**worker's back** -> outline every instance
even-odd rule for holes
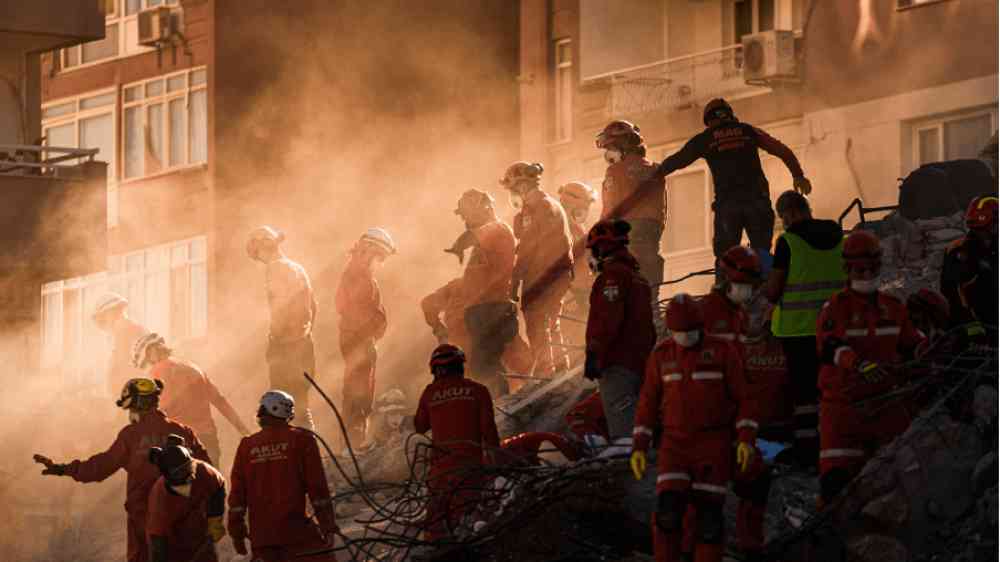
[[[768,195],[769,191],[768,182],[763,170],[758,152],[760,135],[759,130],[748,124],[735,121],[725,121],[715,126],[707,128],[695,138],[710,169],[714,180],[716,197],[727,196],[748,198],[752,195]]]

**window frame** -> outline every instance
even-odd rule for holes
[[[908,0],[910,2],[906,5],[902,5],[903,2],[907,0],[895,0],[895,7],[896,11],[903,11],[941,3],[949,1],[950,0]]]
[[[139,0],[140,4],[139,10],[132,14],[126,14],[127,0],[113,0],[114,12],[105,15],[105,27],[116,26],[118,35],[117,42],[117,54],[86,63],[82,59],[82,44],[75,45],[57,50],[58,72],[71,72],[115,60],[152,52],[155,48],[140,45],[136,42],[134,46],[129,43],[128,34],[130,27],[138,28],[138,14],[142,11],[150,8],[149,4],[150,0]],[[66,65],[69,50],[76,50],[78,63],[70,67]],[[180,0],[161,0],[159,5],[174,8],[180,8]]]
[[[915,169],[925,164],[944,161],[949,159],[945,153],[945,138],[944,131],[946,123],[984,116],[989,116],[990,120],[991,132],[996,133],[998,129],[998,110],[994,105],[963,110],[930,118],[917,120],[910,124],[910,151],[912,168]],[[936,129],[938,135],[937,144],[937,155],[938,159],[931,162],[921,162],[920,153],[920,132]]]
[[[697,256],[706,252],[712,253],[712,246],[714,219],[714,214],[712,210],[713,188],[711,172],[705,164],[694,164],[684,169],[676,171],[666,178],[665,188],[669,194],[671,179],[698,173],[703,174],[704,211],[706,219],[704,223],[704,238],[706,242],[705,246],[676,251],[670,251],[666,246],[666,240],[660,245],[664,260]],[[670,207],[667,211],[669,220]]]
[[[573,40],[569,36],[552,40],[553,72],[553,125],[552,144],[570,143],[573,139],[574,127],[574,77],[573,73],[574,63]],[[569,100],[564,100],[562,94],[564,90],[564,80],[569,80]],[[560,61],[560,51],[565,45],[569,50],[568,60]],[[560,134],[564,118],[568,124],[565,136]]]
[[[43,369],[58,368],[64,377],[74,379],[77,384],[93,383],[96,392],[102,392],[106,385],[106,359],[111,347],[111,336],[99,331],[92,323],[90,314],[95,301],[108,289],[108,276],[105,271],[89,275],[46,283],[41,288],[40,316],[42,320],[40,328],[40,364]],[[66,329],[66,294],[70,291],[80,291],[77,307],[77,341],[68,346],[64,336]],[[46,298],[55,295],[54,334],[49,334],[46,329],[46,315],[54,312],[46,308]],[[75,354],[69,355],[69,350],[75,350]]]

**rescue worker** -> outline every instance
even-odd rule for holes
[[[660,254],[660,245],[666,218],[666,196],[664,179],[655,174],[656,165],[646,158],[646,146],[637,126],[627,121],[616,120],[608,124],[597,136],[595,143],[597,148],[604,151],[604,157],[607,167],[602,187],[602,204],[601,220],[619,219],[627,221],[632,227],[632,250],[640,266],[640,272],[653,288],[651,297],[656,297],[664,276],[664,261]]]
[[[628,250],[630,226],[628,222],[621,220],[602,220],[593,226],[588,235],[587,246],[591,253],[590,261],[597,273],[590,297],[584,376],[588,379],[597,381],[612,443],[623,444],[631,436],[636,404],[641,387],[646,361],[657,339],[652,317],[650,286],[641,273],[639,263]]]
[[[125,384],[115,405],[128,411],[130,423],[122,429],[109,449],[82,461],[77,460],[64,464],[59,464],[44,456],[36,454],[34,460],[45,466],[42,475],[68,476],[78,482],[102,482],[123,468],[127,473],[125,510],[127,515],[127,562],[148,562],[150,558],[147,546],[146,528],[149,493],[160,474],[157,468],[148,462],[149,447],[165,445],[170,434],[180,435],[191,446],[192,457],[209,463],[207,453],[191,428],[167,417],[158,407],[159,397],[163,387],[162,382],[146,378],[134,378]]]
[[[241,440],[232,469],[227,528],[237,554],[247,555],[246,538],[250,540],[253,559],[263,562],[290,562],[294,560],[325,560],[333,558],[325,556],[303,557],[302,554],[333,546],[335,537],[340,532],[335,520],[335,512],[316,440],[309,430],[291,426],[290,422],[295,416],[294,398],[286,392],[271,389],[262,395],[257,414],[260,431]],[[305,503],[308,494],[318,526],[306,513]],[[245,521],[249,511],[249,532]]]
[[[374,396],[377,355],[376,343],[384,336],[387,326],[387,317],[382,301],[380,289],[374,275],[376,268],[397,251],[396,244],[388,232],[380,228],[369,228],[351,250],[348,262],[343,272],[336,294],[336,306],[340,319],[340,346],[345,365],[345,372],[343,384],[343,414],[349,441],[356,445],[361,443],[364,437],[365,420],[371,411]]]
[[[458,202],[455,212],[464,222],[466,230],[446,252],[457,255],[460,263],[464,262],[465,250],[472,248],[462,277],[463,299],[465,306],[465,324],[470,342],[469,366],[471,378],[485,385],[495,397],[509,393],[508,381],[503,377],[504,368],[501,361],[505,348],[518,334],[518,322],[516,308],[510,297],[511,293],[516,241],[512,229],[496,217],[494,198],[487,192],[471,189],[463,193]]]
[[[776,209],[786,231],[776,241],[773,265],[768,277],[766,291],[768,300],[775,304],[771,325],[772,333],[781,340],[794,390],[794,451],[787,456],[801,467],[811,470],[817,464],[819,441],[818,431],[817,382],[819,367],[816,337],[816,320],[823,305],[831,295],[843,286],[845,277],[842,261],[842,230],[835,221],[814,219],[807,199],[800,192],[786,191],[777,200]]]
[[[975,197],[969,204],[965,216],[968,234],[948,247],[943,262],[940,283],[941,292],[946,296],[951,306],[951,316],[953,325],[962,325],[977,321],[995,330],[998,323],[998,254],[997,246],[998,232],[998,198],[994,195]],[[990,341],[996,341],[994,333]]]
[[[225,505],[225,479],[214,467],[194,458],[180,436],[170,435],[165,448],[154,447],[149,450],[149,461],[159,469],[161,476],[152,487],[149,498],[149,513],[146,526],[151,562],[214,562],[218,560],[214,545],[226,535],[222,521]]]
[[[904,403],[897,405],[881,403],[868,408],[858,402],[888,392],[901,378],[900,374],[887,372],[891,365],[914,355],[926,339],[912,326],[904,303],[892,296],[878,291],[881,265],[881,251],[878,238],[868,231],[854,231],[843,242],[843,258],[848,277],[848,287],[834,294],[824,306],[819,317],[817,334],[822,364],[819,383],[821,394],[820,425],[821,429],[820,470],[821,500],[825,506],[850,482],[877,448],[889,442],[908,427],[910,418]]]
[[[211,414],[211,407],[215,407],[243,437],[251,433],[228,400],[197,365],[175,356],[162,337],[155,333],[150,333],[138,339],[133,346],[132,364],[139,369],[149,368],[149,377],[163,381],[165,390],[160,398],[161,408],[168,416],[191,426],[202,442],[213,464],[218,467],[221,459],[221,449],[216,426]]]
[[[736,463],[741,471],[747,470],[755,456],[754,443],[757,429],[743,377],[742,359],[734,344],[705,334],[700,307],[689,294],[680,293],[667,306],[666,321],[672,337],[659,343],[649,359],[635,420],[634,447],[630,462],[635,478],[641,480],[647,464],[647,452],[652,443],[654,428],[662,429],[658,454],[657,509],[651,518],[656,560],[671,562],[681,559],[683,524],[688,503],[695,505],[696,540],[694,561],[701,562],[721,561],[724,544],[723,506],[733,464],[733,436],[737,435]]]
[[[493,462],[493,451],[501,445],[493,413],[494,407],[490,392],[485,386],[464,377],[465,356],[463,351],[454,345],[442,344],[433,351],[430,360],[430,369],[435,379],[423,390],[414,419],[414,428],[417,433],[432,432],[431,466],[427,482],[430,496],[424,530],[427,540],[439,540],[451,534],[464,515],[475,507],[478,500],[476,489],[482,487],[481,477],[475,470],[484,464]]]
[[[543,171],[541,164],[519,161],[508,167],[499,184],[509,191],[512,205],[518,212],[514,219],[514,233],[518,240],[512,283],[512,298],[517,302],[519,289],[527,336],[534,360],[533,375],[547,377],[569,368],[568,358],[561,331],[562,299],[569,289],[573,276],[572,240],[567,217],[562,207],[540,188],[540,178]]]
[[[142,371],[134,367],[131,362],[131,353],[134,342],[148,333],[147,329],[132,320],[128,315],[128,299],[116,293],[108,292],[99,299],[92,314],[92,320],[99,330],[111,335],[111,352],[107,363],[106,381],[109,394],[114,397],[128,380],[143,375]]]
[[[791,382],[781,341],[771,333],[772,306],[759,306],[756,310],[752,306],[746,315],[744,327],[738,338],[741,343],[744,360],[745,379],[757,400],[756,417],[760,425],[759,432],[762,438],[778,442],[790,442],[793,434],[794,390]]]
[[[929,288],[924,287],[907,297],[906,306],[912,324],[931,341],[936,340],[944,335],[949,329],[951,317],[951,305],[947,298],[939,292]]]
[[[265,282],[270,313],[270,325],[266,355],[269,367],[270,383],[271,388],[281,388],[295,396],[306,425],[314,427],[309,407],[309,383],[303,378],[303,371],[316,376],[314,343],[312,335],[317,313],[317,306],[309,276],[302,266],[285,256],[280,245],[285,239],[284,233],[270,226],[261,226],[250,234],[246,248],[248,257],[266,265]]]
[[[761,166],[758,150],[763,150],[781,159],[792,175],[794,188],[807,196],[811,191],[811,185],[792,150],[760,129],[738,121],[731,106],[724,99],[718,98],[708,102],[704,108],[703,121],[706,129],[692,138],[679,150],[665,159],[657,169],[657,175],[663,177],[688,166],[700,158],[705,158],[713,177],[715,199],[711,207],[715,213],[713,247],[716,259],[733,246],[739,244],[744,230],[749,238],[750,246],[764,258],[769,254],[774,229],[774,213],[771,208],[769,184]]]
[[[599,391],[595,391],[572,407],[567,413],[564,418],[571,434],[575,436],[578,440],[586,442],[589,436],[599,436],[606,442],[610,442],[610,438],[607,419],[604,410],[603,402]]]
[[[558,191],[559,201],[569,219],[569,224],[573,245],[574,272],[569,291],[563,301],[564,323],[561,323],[564,337],[568,344],[579,346],[585,342],[585,321],[589,313],[589,299],[593,276],[588,267],[586,241],[590,211],[591,207],[596,200],[596,192],[586,183],[575,181],[562,185]],[[571,363],[578,363],[579,353],[575,357],[571,356]]]

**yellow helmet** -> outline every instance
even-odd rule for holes
[[[120,399],[115,402],[119,408],[142,411],[150,409],[157,404],[164,385],[162,381],[146,378],[134,378],[127,381],[122,389]]]

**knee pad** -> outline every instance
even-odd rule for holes
[[[668,534],[681,532],[683,525],[683,520],[685,512],[687,508],[687,496],[686,492],[666,491],[659,494],[658,498],[657,511],[655,515],[656,522],[661,531]]]
[[[833,499],[853,478],[851,472],[844,468],[835,468],[820,475],[820,492],[823,502],[828,505]]]
[[[734,494],[738,497],[759,505],[765,505],[767,501],[772,481],[771,472],[769,467],[765,467],[758,477],[750,481],[735,481],[733,488]]]
[[[699,540],[702,544],[722,544],[724,532],[723,504],[711,501],[699,501],[697,505],[697,533]]]

